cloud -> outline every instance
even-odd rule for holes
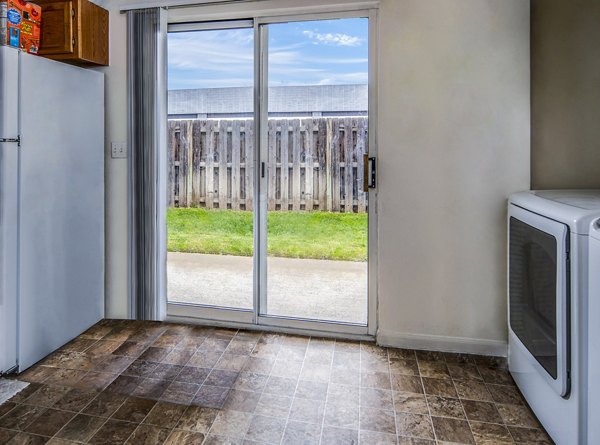
[[[240,30],[189,32],[168,34],[169,89],[189,88],[206,88],[253,85],[254,63],[253,30]],[[357,54],[344,57],[334,49],[318,48],[312,46],[309,41],[305,40],[302,44],[283,41],[269,48],[269,84],[274,85],[307,85],[349,83],[366,83],[368,58]],[[328,54],[331,51],[336,51],[335,55]]]
[[[364,64],[368,63],[368,58],[323,58],[309,57],[305,57],[303,60],[306,62],[322,64],[336,65],[355,64]]]
[[[193,33],[178,33],[169,35],[168,46],[169,68],[191,71],[238,73],[243,72],[253,73],[253,41],[252,30],[248,32],[244,30],[229,31],[226,35],[221,31],[206,31],[200,36]]]
[[[309,30],[304,30],[303,34],[313,41],[314,44],[321,44],[336,46],[358,46],[365,40],[359,37],[341,33],[326,33],[324,34]]]
[[[318,83],[320,85],[327,85],[350,84],[368,84],[368,72],[354,72],[352,73],[331,73],[326,77],[322,78]]]

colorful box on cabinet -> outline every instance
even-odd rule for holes
[[[39,48],[41,31],[41,20],[42,10],[39,5],[21,0],[0,0],[0,45],[6,45],[23,49],[30,53],[36,54]]]
[[[21,48],[29,53],[37,54],[39,49],[40,43],[41,28],[42,8],[37,4],[29,2],[25,2],[23,9],[21,26],[20,45]]]
[[[19,1],[11,0],[0,0],[0,44],[20,48],[20,36],[23,10],[22,5]]]

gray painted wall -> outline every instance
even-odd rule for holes
[[[532,188],[600,188],[600,2],[596,0],[531,0],[532,87]]]

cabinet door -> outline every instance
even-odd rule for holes
[[[73,24],[75,11],[74,10],[72,1],[66,1],[64,2],[55,2],[43,4],[43,17],[41,35],[40,55],[71,54],[74,52],[74,43]]]

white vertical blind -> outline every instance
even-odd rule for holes
[[[166,71],[167,28],[166,12],[162,7],[128,11],[128,126],[130,151],[129,162],[129,268],[130,290],[130,318],[144,320],[162,320],[166,315],[166,149],[167,104]]]

